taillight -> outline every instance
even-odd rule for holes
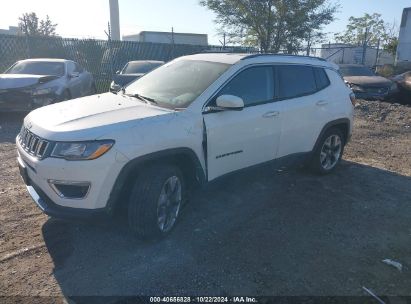
[[[355,106],[357,101],[356,98],[356,97],[354,93],[350,93],[350,95],[349,95],[352,105]]]

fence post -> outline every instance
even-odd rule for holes
[[[378,39],[378,41],[376,53],[375,64],[375,68],[378,64],[379,55],[380,45],[380,39]]]
[[[368,26],[365,31],[365,34],[363,46],[362,63],[364,66],[366,59],[367,43],[368,36],[369,30]]]
[[[342,64],[344,64],[345,51],[345,47],[343,48],[342,59]]]
[[[25,36],[26,48],[26,54],[27,58],[31,58],[31,56],[30,43],[28,34],[26,32]]]

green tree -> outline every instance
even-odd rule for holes
[[[349,23],[345,31],[334,35],[336,42],[345,43],[355,45],[362,45],[365,43],[368,45],[377,45],[380,41],[380,44],[384,45],[388,43],[391,38],[388,31],[389,24],[385,23],[381,16],[381,14],[375,13],[371,15],[367,13],[360,17],[355,17],[351,16],[349,19]]]
[[[328,0],[200,0],[200,5],[204,6],[216,13],[216,18],[215,22],[220,26],[219,31],[226,34],[230,42],[259,47],[262,52],[278,52],[284,48],[289,54],[296,52],[304,43],[315,37],[321,36],[321,30],[324,25],[329,23],[334,20],[334,15],[337,10],[338,6],[329,2]]]
[[[391,54],[395,56],[395,53],[396,55],[399,40],[398,37],[391,37],[388,42],[384,45],[384,50]]]
[[[53,23],[50,19],[48,14],[44,20],[40,20],[34,11],[30,13],[26,13],[19,17],[19,27],[21,31],[24,35],[31,36],[43,36],[45,37],[56,36],[56,30],[57,24]]]

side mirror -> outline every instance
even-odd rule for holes
[[[71,72],[73,73],[69,74],[69,78],[75,78],[79,77],[79,73],[77,72]]]
[[[120,71],[118,70],[114,73],[116,74],[120,74]]]
[[[221,95],[216,99],[216,103],[217,107],[228,110],[242,110],[244,107],[244,103],[243,99],[237,96],[231,95]]]

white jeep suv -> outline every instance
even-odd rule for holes
[[[351,90],[345,85],[335,65],[319,58],[300,56],[260,54],[199,54],[178,58],[158,68],[132,83],[120,92],[90,96],[44,107],[33,111],[26,117],[20,133],[17,137],[18,161],[21,174],[30,194],[39,207],[48,215],[59,217],[81,217],[103,212],[111,214],[118,206],[127,207],[130,229],[141,237],[157,237],[167,234],[174,226],[189,189],[197,184],[203,184],[234,171],[273,161],[277,164],[292,161],[302,160],[318,173],[325,174],[333,170],[339,162],[352,131],[354,97]]]

